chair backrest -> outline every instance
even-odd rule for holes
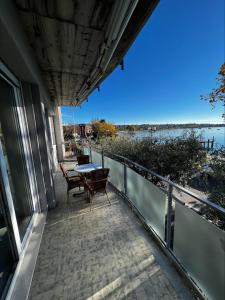
[[[78,158],[77,159],[78,165],[87,164],[89,163],[89,155],[80,155],[76,157]]]
[[[107,168],[104,168],[100,169],[94,170],[89,173],[90,175],[92,189],[95,191],[105,190],[107,182],[108,176],[110,169]]]

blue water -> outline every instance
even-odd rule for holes
[[[163,137],[172,137],[172,138],[180,136],[184,134],[185,132],[193,130],[195,131],[197,135],[201,135],[202,139],[205,140],[212,139],[214,136],[215,143],[215,147],[218,148],[222,146],[225,146],[225,127],[211,127],[213,128],[209,128],[183,129],[171,129],[159,130],[155,132],[152,133],[152,136],[165,138]],[[151,132],[146,130],[144,131],[137,131],[132,134],[131,135],[132,137],[140,139],[148,137],[151,137]],[[127,131],[126,135],[130,135],[128,132]]]

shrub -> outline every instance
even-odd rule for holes
[[[104,151],[123,156],[157,173],[162,176],[166,177],[175,182],[183,185],[187,184],[188,180],[198,172],[203,164],[206,160],[206,153],[202,148],[197,137],[194,132],[188,132],[181,137],[164,139],[148,138],[141,140],[119,137],[114,140],[109,139],[101,141],[101,147]]]
[[[212,171],[210,174],[209,178],[206,179],[208,184],[207,184],[209,195],[213,202],[225,208],[225,148],[221,148],[221,149],[216,151],[212,154],[212,158],[209,165],[211,167]]]

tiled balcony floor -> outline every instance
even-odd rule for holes
[[[125,202],[112,189],[108,188],[112,205],[109,206],[105,196],[98,196],[94,199],[93,210],[91,211],[84,195],[75,197],[71,195],[69,204],[66,203],[66,184],[60,173],[55,176],[55,181],[58,203],[58,207],[48,213],[47,223],[44,232],[30,293],[29,299],[35,300],[66,299],[76,300],[83,299],[95,300],[100,299],[187,299],[193,299],[187,287],[150,236]]]

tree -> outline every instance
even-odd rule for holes
[[[202,99],[207,101],[214,107],[217,102],[222,102],[224,106],[225,104],[225,63],[223,63],[220,68],[217,79],[218,85],[218,87],[212,90],[209,94],[201,96],[201,100]],[[225,119],[225,114],[223,114],[223,118]]]
[[[134,132],[136,129],[135,125],[126,125],[126,130],[130,132]]]
[[[67,126],[63,126],[64,139],[65,141],[72,140],[74,139],[74,135],[77,130],[77,128],[73,125],[65,125]]]
[[[93,121],[92,122],[92,126],[93,136],[98,139],[104,137],[114,137],[116,133],[116,128],[114,124],[110,123],[108,123],[104,120],[95,120]]]

